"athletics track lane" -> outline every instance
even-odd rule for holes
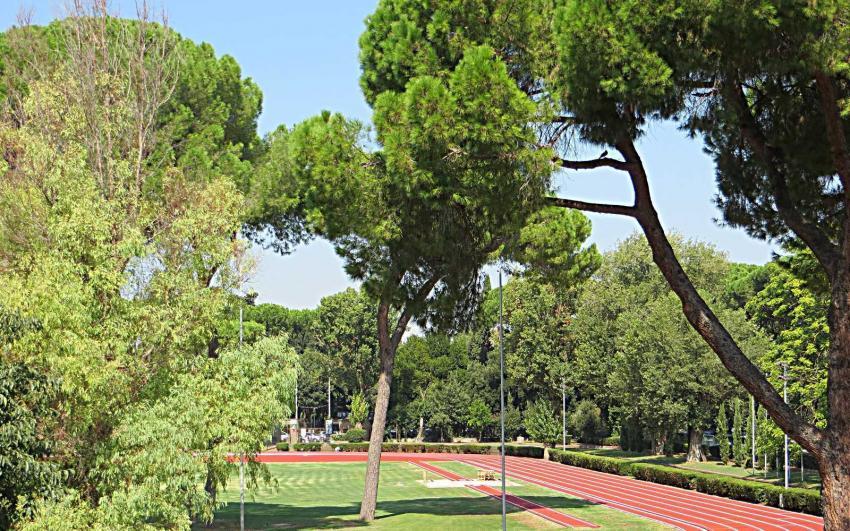
[[[743,530],[786,531],[823,530],[822,518],[771,507],[728,499],[688,490],[641,481],[626,477],[588,470],[539,459],[507,457],[507,475],[514,478],[666,524],[686,531],[699,530]],[[486,469],[499,471],[499,455],[449,454],[423,454],[384,452],[381,460],[388,461],[432,462],[454,460]],[[261,462],[362,462],[366,460],[366,453],[271,452],[258,455]]]

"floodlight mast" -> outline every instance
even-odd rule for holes
[[[240,480],[240,531],[244,531],[245,527],[244,520],[245,520],[244,501],[245,488],[244,475],[244,466],[245,458],[244,453],[240,452],[239,478]],[[242,348],[243,338],[243,309],[240,305],[239,314],[239,347]]]
[[[502,530],[506,531],[506,480],[505,475],[506,471],[505,460],[505,406],[504,383],[504,346],[503,323],[503,295],[502,272],[500,268],[499,273],[499,324],[500,376],[500,418],[501,478],[501,504]]]

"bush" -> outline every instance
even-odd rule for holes
[[[485,454],[498,455],[499,451],[499,445],[468,444],[416,443],[384,443],[381,451],[388,452],[417,453]],[[505,445],[506,455],[511,456],[535,458],[539,459],[543,457],[543,448],[539,446],[523,445]],[[333,445],[334,451],[338,450],[342,452],[368,452],[369,442],[348,442]],[[295,444],[294,451],[321,451],[321,443]],[[276,445],[277,450],[287,451],[289,446],[285,441]]]
[[[562,428],[555,416],[549,403],[543,400],[538,400],[529,407],[525,414],[525,428],[532,440],[543,443],[550,446],[554,446],[561,439],[562,433]]]
[[[351,402],[349,419],[356,427],[368,419],[368,403],[362,393],[357,393],[352,398]]]
[[[509,456],[524,457],[542,459],[544,455],[544,448],[537,446],[528,446],[506,445],[505,450],[505,454]],[[495,452],[498,453],[498,447]]]
[[[620,445],[620,437],[618,436],[613,436],[609,437],[606,437],[602,439],[602,445],[607,446],[615,446],[619,447]]]
[[[549,454],[551,460],[556,461],[560,463],[598,471],[620,475],[630,475],[632,463],[627,460],[618,458],[601,456],[580,452],[557,450],[550,450]]]
[[[570,426],[573,433],[577,434],[580,442],[591,444],[600,444],[604,429],[600,408],[593,402],[589,400],[582,400],[577,405],[575,410],[569,417]]]
[[[313,451],[321,451],[322,445],[324,443],[316,442],[312,443],[297,443],[291,446],[294,451],[303,451],[301,452],[308,451],[306,452]]]
[[[351,428],[339,438],[343,441],[353,443],[364,442],[366,434],[366,430],[361,428]]]
[[[766,483],[759,482],[647,463],[635,463],[625,459],[600,456],[574,451],[550,450],[550,459],[565,464],[620,475],[630,475],[638,479],[671,486],[693,490],[709,494],[748,502],[765,504],[776,507],[780,507],[780,495],[783,496],[783,507],[789,510],[818,515],[822,514],[820,495],[816,490],[794,488],[789,489]]]

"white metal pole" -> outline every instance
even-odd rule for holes
[[[565,449],[566,447],[566,415],[565,417],[566,410],[566,406],[565,383],[562,377],[562,448]]]
[[[502,522],[502,530],[506,531],[506,480],[505,476],[506,472],[505,459],[505,409],[504,386],[504,346],[503,323],[503,296],[502,273],[500,269],[499,274],[499,335],[500,357],[500,429],[501,433],[500,437],[501,455],[501,500]]]
[[[240,454],[240,466],[239,470],[240,480],[240,531],[244,531],[245,527],[244,495],[245,493],[244,470],[244,455]]]
[[[755,401],[753,396],[751,396],[751,450],[752,472],[755,476],[756,466],[757,466],[756,461],[757,454],[756,445],[756,418]]]
[[[786,432],[784,436],[784,486],[787,490],[790,480],[789,457],[789,438]],[[787,386],[787,364],[783,364],[783,397],[786,404],[788,403]]]
[[[240,465],[239,469],[240,481],[240,531],[244,531],[244,521],[245,517],[244,500],[245,489],[244,476],[244,453],[240,453]],[[243,341],[243,309],[240,305],[239,314],[239,345],[241,349]]]

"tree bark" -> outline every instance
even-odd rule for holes
[[[687,462],[698,462],[707,461],[707,457],[703,451],[702,442],[703,438],[703,434],[702,430],[694,427],[688,427],[688,445]]]
[[[377,394],[371,431],[364,491],[364,495],[361,503],[360,518],[365,521],[374,521],[379,481],[381,450],[386,424],[386,417],[390,395],[395,352],[402,339],[415,308],[425,301],[442,276],[435,275],[421,286],[412,299],[408,301],[391,334],[389,324],[390,302],[382,299],[378,308],[377,323],[379,350],[381,366],[377,387]]]
[[[386,421],[386,415],[390,396],[392,373],[395,353],[389,333],[388,321],[389,317],[389,304],[383,301],[378,308],[378,335],[381,367],[377,385],[377,395],[370,437],[364,493],[361,505],[360,518],[365,521],[374,521],[380,470],[381,448],[384,436]]]
[[[850,529],[850,446],[846,446],[850,439],[850,434],[846,433],[841,436],[844,441],[845,446],[835,449],[831,449],[824,458],[819,460],[819,470],[822,482],[822,493],[824,522],[826,530],[845,530]]]
[[[424,417],[420,416],[419,419],[419,425],[416,438],[417,442],[420,442],[424,440]]]

